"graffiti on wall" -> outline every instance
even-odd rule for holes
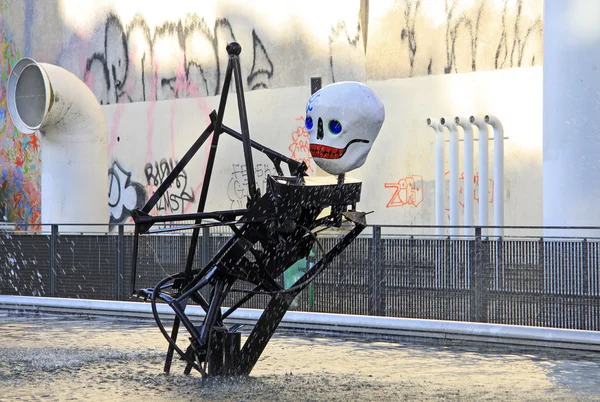
[[[287,43],[289,32],[284,29],[275,35],[252,13],[246,20],[260,22],[236,24],[235,16],[223,14],[215,18],[183,11],[176,19],[154,22],[141,11],[129,20],[119,16],[119,6],[110,2],[97,8],[99,15],[85,18],[95,21],[95,26],[82,33],[61,23],[60,13],[54,13],[32,1],[21,2],[0,0],[1,58],[0,107],[0,206],[4,204],[7,220],[39,224],[41,215],[39,138],[34,135],[21,135],[12,125],[6,109],[6,83],[11,67],[19,58],[18,48],[26,55],[56,63],[77,74],[93,91],[101,103],[106,104],[197,97],[220,94],[228,56],[223,52],[224,44],[235,39],[245,44],[242,66],[245,87],[250,90],[305,85],[308,75],[322,76],[331,81],[399,78],[429,74],[454,73],[535,65],[542,63],[543,0],[528,2],[521,0],[448,0],[432,2],[425,7],[425,0],[401,0],[388,3],[385,23],[369,17],[369,4],[374,8],[376,3],[363,0],[349,3],[357,12],[344,20],[335,15],[320,20],[326,28],[301,35],[291,48]],[[408,206],[417,207],[423,202],[423,193],[418,191],[418,179],[413,185],[405,178],[406,183],[390,183],[388,207]],[[294,159],[305,161],[312,173],[304,127],[300,123],[292,134],[289,151]],[[148,109],[147,155],[143,162],[121,161],[127,166],[149,163],[156,174],[155,157],[152,152],[154,120],[164,116],[154,116],[154,107]],[[181,204],[189,206],[194,193],[191,188],[177,189],[174,184],[168,199],[162,201],[161,207],[181,209]],[[117,109],[110,133],[109,149],[111,153],[119,135],[123,135],[119,123],[124,109]],[[30,22],[41,18],[37,13],[47,13],[49,30],[32,30]],[[111,220],[121,220],[123,208],[135,203],[126,196],[127,206],[117,203],[111,211]],[[137,178],[150,194],[155,189],[153,176],[149,181],[136,171]],[[443,17],[439,29],[426,18],[426,13],[436,13]],[[111,169],[127,181],[127,171],[112,163]],[[231,201],[240,199],[234,179]],[[174,143],[175,116],[171,114],[171,136]],[[385,43],[385,51],[379,52],[371,43]],[[109,194],[113,203],[119,193],[116,187]],[[386,30],[386,22],[398,26],[398,31]],[[65,32],[58,33],[53,26],[64,27]],[[290,20],[304,17],[289,14]],[[53,46],[45,46],[47,36]],[[60,43],[53,43],[61,38],[69,38]],[[167,152],[159,157],[176,155]],[[305,63],[297,63],[308,55]],[[16,45],[13,38],[21,38]]]
[[[188,186],[188,179],[186,171],[182,170],[165,193],[157,203],[155,209],[157,214],[166,213],[184,213],[187,204],[195,202],[195,196],[193,188]],[[148,163],[145,165],[144,172],[146,183],[145,185],[148,196],[153,194],[173,170],[178,161],[164,158],[153,163]]]
[[[232,164],[232,168],[231,177],[229,181],[227,191],[228,197],[231,203],[230,206],[231,209],[239,209],[246,208],[249,195],[248,188],[248,180],[246,166],[245,164]],[[274,167],[269,164],[257,163],[254,168],[256,183],[262,194],[264,194],[266,187],[268,176],[276,173]]]
[[[112,165],[108,172],[109,180],[109,192],[108,197],[110,220],[110,224],[113,225],[124,222],[131,217],[130,213],[132,210],[142,208],[147,198],[145,187],[140,183],[131,180],[132,173],[126,170],[119,162],[115,161]]]
[[[27,229],[36,230],[41,220],[40,141],[36,134],[29,135],[20,133],[14,126],[8,114],[6,92],[6,83],[11,72],[11,68],[21,57],[13,40],[3,29],[0,33],[2,39],[0,44],[2,55],[0,62],[1,79],[0,86],[0,205],[4,206],[5,213],[0,219],[22,224],[31,224],[35,226],[23,226]]]
[[[385,208],[409,206],[418,207],[423,201],[423,180],[421,176],[415,174],[400,179],[396,182],[388,183],[384,183],[385,188],[393,189],[393,193],[390,198]]]
[[[441,0],[424,6],[424,0],[402,0],[394,3],[388,11],[388,18],[379,29],[393,35],[399,34],[400,42],[375,38],[380,47],[374,51],[370,50],[373,60],[367,60],[370,70],[381,68],[381,72],[374,71],[376,76],[385,78],[408,77],[430,74],[444,74],[470,72],[474,71],[540,65],[543,57],[543,0],[503,0],[499,1],[483,0],[466,1],[462,0]],[[426,23],[427,19],[426,14],[438,14],[445,19],[442,27],[438,28]],[[380,64],[379,58],[391,55],[390,46],[393,52],[401,52],[403,56]],[[391,64],[398,68],[388,68]]]
[[[414,71],[415,55],[417,50],[416,35],[416,18],[421,4],[420,0],[413,1],[411,0],[404,0],[404,22],[405,24],[401,32],[401,42],[407,46],[409,57],[410,72],[409,75],[412,76]]]
[[[110,13],[106,18],[104,29],[104,48],[94,53],[87,59],[84,76],[84,81],[93,89],[102,104],[219,95],[227,62],[227,56],[223,54],[223,45],[237,39],[232,25],[227,18],[219,18],[211,22],[196,14],[189,14],[175,22],[167,20],[160,25],[151,27],[142,15],[137,15],[128,24],[124,24],[117,15]],[[253,46],[251,58],[247,56],[243,60],[252,61],[245,83],[248,89],[268,88],[268,83],[274,72],[274,66],[266,48],[255,29],[240,34],[250,35]]]
[[[479,193],[480,181],[479,172],[476,172],[473,177],[473,190],[472,199],[478,203],[479,203]],[[464,208],[464,200],[466,195],[464,192],[464,183],[465,177],[463,171],[459,177],[459,204],[461,208]],[[494,179],[488,179],[488,203],[493,205],[494,201]],[[445,171],[445,177],[446,185],[449,186],[449,175],[450,171]],[[446,198],[446,203],[447,201],[449,205],[449,193]],[[444,209],[449,212],[450,208],[448,207]]]
[[[304,124],[304,115],[295,119],[300,123],[292,132],[291,137],[291,143],[288,148],[291,153],[290,157],[295,160],[300,162],[304,162],[308,168],[307,174],[314,173],[314,169],[311,162],[312,161],[312,157],[310,153],[310,136]]]

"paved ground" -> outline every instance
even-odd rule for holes
[[[166,342],[156,328],[148,323],[114,322],[102,320],[73,320],[63,317],[20,317],[0,315],[0,400],[59,400],[130,401],[163,399],[174,401],[200,400],[251,401],[299,401],[440,400],[473,401],[600,400],[600,355],[577,353],[510,350],[506,348],[397,342],[368,342],[363,340],[292,335],[277,335],[271,342],[249,378],[234,380],[218,380],[202,381],[197,374],[182,376],[183,364],[177,361],[170,376],[161,373]]]

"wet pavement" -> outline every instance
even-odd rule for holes
[[[19,316],[0,314],[0,400],[60,400],[130,401],[162,399],[176,401],[366,401],[374,400],[529,401],[600,401],[600,354],[559,351],[519,350],[496,346],[421,343],[401,341],[373,341],[336,337],[277,334],[270,342],[249,378],[222,380],[201,380],[199,373],[183,376],[184,363],[175,360],[170,376],[162,373],[166,341],[152,323],[119,321],[72,319],[62,316]]]

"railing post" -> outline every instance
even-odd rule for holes
[[[58,233],[58,225],[52,223],[51,227],[50,246],[50,296],[51,297],[55,297],[55,288],[56,266],[56,249]]]
[[[544,237],[542,236],[538,241],[538,262],[540,270],[543,272],[543,282],[541,290],[542,294],[540,312],[538,316],[538,322],[542,323],[550,323],[550,280],[549,273],[546,262],[546,246]],[[551,324],[544,324],[549,325]]]
[[[116,296],[115,300],[121,300],[123,292],[123,278],[124,256],[124,225],[119,223],[118,228],[117,244],[116,267]]]
[[[382,284],[384,280],[383,273],[384,273],[383,264],[383,245],[380,226],[373,226],[373,231],[371,248],[372,252],[371,267],[371,273],[369,282],[370,288],[370,292],[369,315],[373,315],[380,316],[384,315],[384,306],[382,290]]]
[[[582,281],[582,285],[581,289],[583,298],[583,306],[580,310],[580,320],[579,325],[577,329],[586,330],[590,330],[589,319],[589,303],[591,299],[589,292],[589,278],[588,247],[588,243],[587,238],[584,238],[582,242]]]
[[[470,247],[470,258],[471,262],[470,267],[470,287],[471,291],[470,306],[470,311],[471,321],[476,322],[483,322],[483,313],[482,286],[483,258],[482,227],[475,227],[475,238],[472,242],[472,247]]]
[[[209,260],[209,247],[210,231],[210,227],[203,227],[202,229],[201,244],[201,254],[200,258],[201,262],[201,266],[204,267],[208,264]]]

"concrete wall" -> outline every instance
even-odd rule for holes
[[[0,31],[2,35],[2,82],[0,86],[0,124],[1,199],[8,219],[21,222],[40,223],[39,143],[35,136],[23,136],[14,129],[6,111],[5,83],[11,65],[23,55],[65,67],[87,83],[103,106],[108,119],[110,159],[107,163],[110,186],[111,222],[124,220],[123,205],[127,210],[141,203],[153,190],[172,162],[178,159],[208,122],[207,114],[216,105],[226,65],[225,44],[234,39],[243,45],[242,70],[249,108],[251,134],[256,139],[291,156],[308,159],[302,121],[310,77],[321,77],[324,85],[335,81],[356,80],[366,82],[378,92],[386,105],[388,118],[368,164],[353,175],[365,178],[364,209],[376,210],[371,223],[433,223],[433,135],[423,122],[430,117],[492,113],[501,117],[507,131],[507,224],[541,224],[541,118],[542,0],[378,0],[281,2],[264,0],[243,4],[232,1],[189,2],[172,0],[167,7],[155,2],[106,0],[91,2],[47,0],[43,2],[0,0]],[[215,204],[234,204],[243,196],[241,162],[231,151],[219,158],[220,188],[214,189]],[[189,166],[164,206],[166,210],[188,210],[197,198],[203,158],[199,158],[199,165]],[[229,112],[227,124],[235,126],[235,114]],[[409,183],[414,196],[405,195]],[[515,99],[525,102],[520,109]]]
[[[548,50],[545,59],[548,66],[545,70],[544,85],[544,145],[543,156],[544,178],[544,226],[600,226],[600,210],[597,203],[600,198],[600,161],[598,157],[600,150],[600,126],[597,121],[600,110],[600,77],[597,70],[600,60],[600,3],[574,0],[569,2],[547,2],[546,9],[549,31],[544,39]],[[577,231],[576,235],[598,237],[598,230]],[[552,235],[565,235],[564,231],[547,231]],[[575,231],[568,231],[572,236]]]
[[[505,207],[507,224],[537,224],[541,223],[542,161],[542,68],[531,68],[366,82],[378,94],[386,107],[386,121],[365,165],[349,175],[363,180],[363,200],[360,206],[365,211],[376,211],[368,217],[370,223],[421,224],[435,224],[435,193],[434,133],[425,123],[428,116],[445,117],[493,114],[501,116],[505,131]],[[177,160],[183,155],[208,124],[208,113],[218,107],[219,97],[201,98],[105,106],[104,110],[109,127],[116,127],[119,133],[140,132],[148,135],[118,138],[110,152],[113,158],[111,175],[111,214],[114,222],[120,221],[129,214],[122,214],[123,208],[130,209],[142,203],[147,194],[153,193]],[[310,90],[307,86],[264,91],[253,91],[246,96],[250,130],[254,139],[282,153],[308,160],[313,174],[316,168],[303,144],[308,140],[303,124],[302,111]],[[218,153],[208,206],[210,210],[243,208],[246,194],[242,147],[238,141],[223,136]],[[158,206],[160,212],[176,213],[189,212],[198,197],[209,144],[200,151]],[[267,158],[255,151],[254,164],[263,189],[267,173],[275,173]],[[493,222],[493,204],[499,202],[493,188],[493,163],[494,149],[490,142],[489,222]],[[226,124],[239,130],[236,102],[232,98],[225,115]],[[475,153],[475,190],[477,194],[478,152]],[[463,161],[461,143],[459,167],[462,173]],[[447,153],[445,171],[449,171],[449,158]],[[186,136],[176,135],[186,131]],[[126,179],[130,175],[129,186]]]

